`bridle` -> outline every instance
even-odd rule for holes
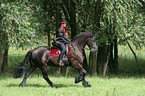
[[[74,44],[73,45],[75,46],[82,49],[87,49],[85,50],[91,51],[91,49],[81,47]]]

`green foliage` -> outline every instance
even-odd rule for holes
[[[112,40],[117,37],[119,40],[119,44],[124,44],[124,40],[127,39],[133,42],[133,44],[137,47],[144,45],[145,29],[144,24],[145,26],[144,20],[145,20],[144,16],[145,17],[142,11],[140,13],[139,10],[141,9],[142,5],[142,3],[137,0],[102,0],[101,3],[100,8],[98,13],[102,13],[100,15],[100,27],[98,31],[98,28],[93,28],[95,27],[94,23],[98,21],[94,21],[95,19],[95,12],[97,7],[95,7],[97,2],[97,1],[92,0],[88,1],[84,0],[75,0],[78,1],[74,4],[76,4],[76,15],[78,27],[78,32],[85,31],[96,31],[98,43],[106,42],[107,44],[108,40]]]
[[[112,40],[117,36],[119,40],[119,44],[123,44],[124,40],[127,39],[133,42],[133,43],[136,47],[144,45],[145,29],[145,24],[144,20],[145,20],[144,12],[142,7],[142,3],[139,2],[139,0],[101,0],[101,9],[99,9],[99,13],[101,13],[100,26],[99,30],[94,26],[96,21],[95,16],[96,8],[97,1],[95,0],[76,0],[75,5],[76,3],[76,8],[75,13],[76,11],[77,29],[78,33],[84,31],[96,31],[97,29],[97,35],[98,43],[104,42],[108,42],[108,38]],[[1,12],[0,16],[1,36],[0,38],[2,42],[6,40],[2,38],[4,34],[8,35],[9,40],[9,45],[15,47],[19,47],[38,46],[43,45],[43,41],[46,46],[46,40],[44,35],[49,34],[54,35],[54,31],[56,30],[56,15],[57,17],[56,8],[59,12],[60,10],[61,17],[64,17],[64,13],[62,10],[62,0],[56,3],[51,1],[52,2],[49,2],[45,0],[34,0],[36,1],[30,0],[26,0],[22,1],[16,0],[1,0],[1,6],[0,8]],[[52,38],[54,37],[48,37],[50,38],[48,39]]]
[[[84,32],[88,31],[92,32],[93,30],[94,25],[93,27],[94,22],[95,8],[94,9],[95,1],[93,0],[88,1],[84,0],[78,0],[77,5],[76,3],[77,8],[76,6],[77,11],[76,9],[76,13],[77,17],[76,15],[78,27],[78,32]]]
[[[141,13],[138,12],[138,11],[142,5],[139,1],[140,0],[110,0],[112,1],[105,0],[104,3],[104,9],[102,17],[100,22],[101,26],[101,32],[103,32],[105,38],[104,38],[105,40],[107,36],[108,39],[113,39],[114,36],[117,36],[119,39],[119,44],[123,44],[124,40],[126,39],[131,41],[137,47],[139,47],[145,44],[144,40],[145,38],[145,29],[144,22],[145,16]]]
[[[10,1],[2,1],[0,9],[2,14],[1,15],[1,22],[2,32],[8,35],[9,39],[9,45],[15,47],[20,47],[25,48],[25,46],[36,46],[37,44],[41,45],[42,43],[41,38],[42,38],[41,34],[42,36],[41,32],[43,32],[44,26],[45,25],[36,19],[38,19],[37,16],[42,17],[40,14],[41,14],[42,10],[41,10],[38,5],[35,10],[31,5],[30,7],[27,1],[23,1],[15,0],[17,1],[12,2],[14,1],[8,2]],[[38,13],[36,15],[36,12],[40,12]],[[42,18],[41,19],[42,21]]]

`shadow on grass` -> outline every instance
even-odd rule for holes
[[[40,87],[45,88],[49,87],[47,88],[53,88],[48,85],[34,84],[25,84],[27,85],[22,87],[16,84],[9,84],[11,85],[7,85],[7,87],[17,87],[24,88],[31,87],[42,88]],[[80,87],[84,87],[76,84],[57,84],[55,85],[59,87],[57,88],[63,88],[74,87],[78,87],[76,88]]]
[[[9,84],[11,85],[7,85],[7,87],[18,87],[22,88],[25,87],[23,88],[28,87],[44,87],[42,88],[46,87],[50,87],[48,85],[44,85],[36,84],[25,84],[27,85],[22,87],[17,84]]]
[[[72,87],[78,87],[76,88],[80,87],[84,87],[77,84],[57,84],[55,85],[59,87],[57,88],[61,88]]]
[[[7,72],[8,73],[4,73],[0,74],[0,80],[6,79],[13,78],[12,75],[13,74],[11,74]]]

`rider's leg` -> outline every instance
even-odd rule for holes
[[[61,50],[61,52],[57,61],[58,64],[61,65],[62,65],[62,60],[64,53],[65,55],[66,49],[64,44],[60,44],[58,45],[60,50]]]

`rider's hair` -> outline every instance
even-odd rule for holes
[[[58,28],[61,27],[61,23],[59,23],[58,26]]]

